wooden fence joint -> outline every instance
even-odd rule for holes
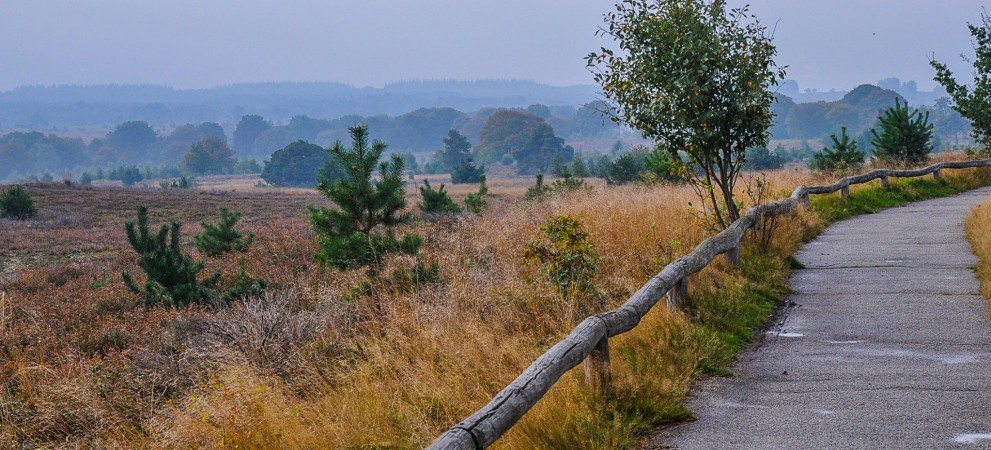
[[[687,298],[687,293],[688,287],[687,280],[688,276],[686,275],[678,280],[667,293],[667,305],[669,309],[673,311],[681,308]]]
[[[585,360],[584,367],[586,383],[590,386],[592,390],[598,393],[607,395],[611,390],[611,380],[610,359],[607,333],[598,341],[590,354]]]
[[[740,264],[740,244],[738,241],[735,246],[725,253],[725,257],[729,263],[734,269],[739,268]]]

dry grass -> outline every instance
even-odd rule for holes
[[[316,248],[305,205],[327,205],[316,192],[237,187],[237,192],[141,189],[84,189],[40,185],[27,187],[46,220],[32,223],[0,222],[5,239],[0,241],[0,271],[16,275],[0,284],[0,447],[255,448],[411,448],[424,446],[445,429],[483,405],[587,313],[617,306],[652,275],[708,235],[688,206],[696,197],[684,186],[621,186],[557,197],[529,206],[518,201],[532,179],[491,180],[492,208],[485,216],[414,222],[404,227],[425,237],[421,259],[442,265],[442,281],[415,289],[377,289],[376,308],[368,298],[346,303],[337,300],[364,278],[362,272],[329,272],[312,262]],[[693,378],[708,367],[727,363],[721,349],[734,339],[701,325],[752,308],[747,296],[756,291],[750,275],[718,264],[697,275],[691,285],[699,306],[683,315],[657,308],[633,331],[614,340],[614,397],[590,397],[580,374],[570,373],[497,445],[507,448],[624,448],[658,421],[682,419],[687,413],[679,406]],[[223,269],[228,278],[243,264],[251,274],[269,279],[271,296],[241,303],[226,311],[142,309],[120,280],[120,270],[135,267],[135,258],[127,248],[122,225],[140,202],[148,206],[154,224],[177,217],[190,239],[200,220],[214,220],[221,206],[244,212],[243,227],[259,236],[249,253],[207,260],[207,270]],[[573,306],[556,295],[519,256],[547,219],[564,213],[583,221],[602,260],[594,284],[604,295],[601,301]],[[822,224],[810,212],[782,221],[773,244],[776,254],[787,255]],[[815,180],[805,170],[770,173],[777,198]],[[473,184],[449,188],[457,199],[476,188]],[[733,336],[749,336],[753,324],[731,324],[739,328]],[[780,265],[760,263],[768,273],[781,274]],[[707,304],[728,290],[742,294]],[[418,201],[415,189],[409,189],[411,205]],[[408,265],[411,260],[399,258],[392,265]]]
[[[966,234],[972,250],[979,260],[976,269],[977,275],[980,282],[982,295],[991,302],[991,199],[975,207],[965,220],[965,226]]]

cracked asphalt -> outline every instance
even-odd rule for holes
[[[972,268],[977,263],[964,236],[963,221],[969,210],[991,195],[991,188],[983,188],[954,197],[919,202],[836,223],[795,256],[806,268],[793,272],[788,306],[782,310],[773,329],[740,355],[732,377],[707,379],[697,386],[687,404],[699,420],[665,430],[644,444],[643,449],[872,449],[991,448],[991,326],[987,301],[980,296],[978,282]]]

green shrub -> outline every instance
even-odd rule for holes
[[[317,184],[319,174],[328,159],[328,152],[319,146],[304,141],[298,140],[273,153],[261,172],[261,178],[273,186],[313,187]],[[335,169],[327,168],[330,182],[338,177],[330,173]]]
[[[264,292],[267,287],[267,279],[260,277],[252,277],[247,271],[243,262],[238,273],[231,282],[231,286],[224,295],[223,299],[225,304],[237,300],[242,300],[249,298],[260,297]]]
[[[125,228],[130,245],[139,256],[139,264],[148,278],[143,290],[139,288],[126,269],[122,274],[125,283],[132,292],[143,295],[147,307],[158,304],[170,307],[185,307],[191,304],[207,304],[212,296],[212,288],[220,277],[218,272],[201,282],[196,278],[205,265],[201,262],[196,262],[180,248],[181,232],[179,222],[174,221],[167,225],[163,225],[157,235],[151,235],[148,225],[147,208],[139,205],[137,222],[126,221]]]
[[[687,167],[684,162],[674,157],[667,151],[660,147],[656,147],[644,156],[643,169],[640,176],[641,181],[647,183],[660,182],[683,183],[689,180],[686,173]]]
[[[540,272],[563,298],[569,299],[581,294],[594,293],[593,279],[598,271],[599,257],[595,250],[590,238],[583,225],[577,218],[570,216],[556,216],[547,221],[540,229],[546,235],[547,241],[532,240],[526,244],[522,255],[524,259],[542,265]]]
[[[139,168],[135,166],[130,166],[126,167],[122,167],[119,172],[119,177],[124,186],[131,186],[143,180],[144,178]]]
[[[36,215],[37,211],[30,196],[22,185],[14,185],[4,191],[0,198],[0,217],[21,220],[26,220]]]
[[[641,149],[635,149],[621,155],[612,162],[608,167],[606,174],[606,180],[608,184],[615,184],[619,185],[629,183],[638,180],[644,168],[645,159],[647,153]]]
[[[430,214],[455,214],[462,211],[449,196],[445,189],[445,185],[441,184],[438,190],[434,190],[431,186],[428,180],[424,180],[424,186],[420,188],[420,192],[423,199],[419,206],[422,212]]]
[[[779,169],[783,167],[785,163],[785,159],[780,155],[776,153],[772,153],[766,146],[755,146],[746,149],[744,157],[743,169],[751,171],[772,170]]]
[[[255,237],[251,232],[246,238],[234,228],[241,217],[241,213],[229,211],[225,208],[221,208],[221,219],[216,223],[200,222],[205,232],[194,236],[195,246],[200,252],[208,256],[216,256],[233,251],[244,252],[249,248]]]

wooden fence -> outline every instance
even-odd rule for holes
[[[864,174],[844,178],[831,185],[819,186],[800,186],[794,190],[790,197],[773,203],[752,208],[722,232],[705,240],[690,253],[672,262],[648,281],[621,306],[613,310],[589,317],[576,326],[570,334],[539,357],[521,374],[486,405],[471,416],[452,427],[433,442],[428,449],[483,449],[492,444],[519,420],[568,371],[584,361],[585,376],[589,386],[598,389],[609,389],[610,379],[608,339],[633,329],[666,293],[668,306],[675,309],[679,306],[687,290],[687,279],[707,266],[719,255],[724,254],[734,266],[739,265],[739,245],[744,233],[754,225],[762,215],[776,215],[791,212],[801,205],[808,206],[809,194],[826,194],[840,191],[843,197],[849,196],[849,186],[880,179],[883,187],[887,188],[889,177],[917,177],[931,174],[938,180],[942,170],[991,166],[990,160],[938,163],[918,170],[877,170]]]

